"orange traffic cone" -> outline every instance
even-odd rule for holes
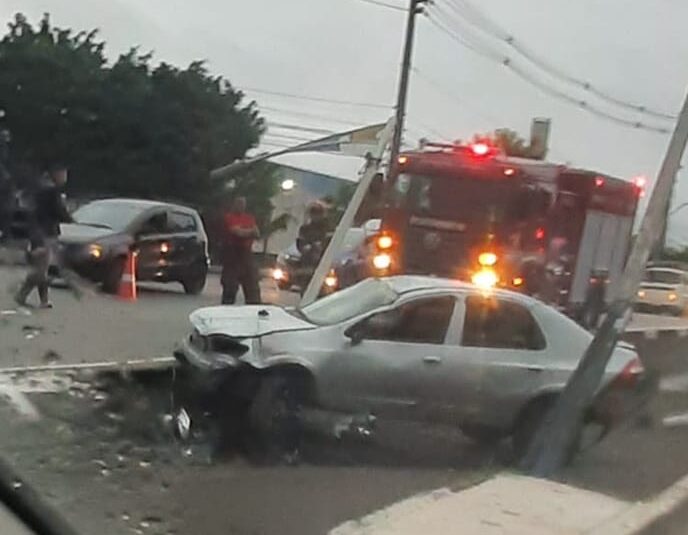
[[[136,253],[130,251],[127,257],[122,275],[118,292],[118,297],[130,301],[136,301],[137,297],[136,278]]]

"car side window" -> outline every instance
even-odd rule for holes
[[[420,299],[405,303],[394,309],[376,314],[365,320],[363,327],[363,338],[371,340],[383,340],[409,343],[440,344],[444,343],[449,323],[454,309],[455,299],[449,296]]]
[[[174,211],[169,214],[169,225],[172,232],[192,232],[196,230],[196,222],[194,217],[190,214],[178,211]]]
[[[462,340],[462,346],[475,347],[529,350],[540,350],[546,347],[545,339],[537,322],[528,309],[519,304],[490,297],[476,296],[469,296],[466,300],[466,308]]]
[[[169,232],[167,213],[165,212],[161,212],[152,215],[141,224],[139,234],[144,235],[164,234]]]

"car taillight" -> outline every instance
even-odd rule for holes
[[[645,371],[643,364],[637,356],[627,363],[622,370],[617,376],[614,381],[615,384],[619,386],[630,387],[635,386],[643,375]]]

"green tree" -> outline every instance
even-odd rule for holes
[[[243,104],[243,94],[223,78],[211,76],[202,62],[193,62],[184,70],[165,63],[153,67],[151,54],[141,54],[135,48],[122,55],[110,67],[104,54],[105,46],[95,31],[78,33],[52,26],[47,14],[35,28],[21,15],[17,15],[0,43],[0,108],[6,110],[6,121],[13,135],[12,153],[14,161],[36,169],[53,159],[66,160],[71,169],[70,191],[76,194],[100,195],[104,194],[164,198],[202,205],[211,204],[223,187],[209,180],[209,170],[244,156],[247,150],[257,145],[264,126],[253,102]]]

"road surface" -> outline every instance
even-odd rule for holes
[[[374,444],[307,443],[299,465],[256,466],[240,454],[213,460],[204,444],[189,449],[175,442],[169,428],[169,370],[123,377],[80,372],[0,374],[0,426],[0,452],[84,533],[198,534],[203,535],[321,534],[344,521],[359,517],[421,491],[447,486],[455,489],[471,485],[510,465],[507,443],[489,449],[472,444],[453,429],[384,423]],[[174,343],[188,329],[187,315],[194,308],[215,303],[219,294],[218,280],[212,277],[205,293],[196,297],[185,296],[178,289],[153,286],[141,292],[137,303],[125,303],[96,294],[76,303],[63,289],[54,291],[55,311],[18,312],[5,295],[0,310],[12,312],[0,316],[0,368],[29,364],[72,363],[168,356]],[[688,362],[685,358],[688,340],[678,331],[648,339],[640,332],[633,335],[648,366],[662,375],[662,392],[649,409],[584,454],[561,477],[566,482],[631,500],[646,499],[688,472]],[[636,316],[634,326],[652,332],[665,325],[677,326],[673,318]],[[296,300],[293,295],[279,293],[267,282],[263,293],[268,300]],[[0,289],[20,277],[20,271],[0,271]]]

